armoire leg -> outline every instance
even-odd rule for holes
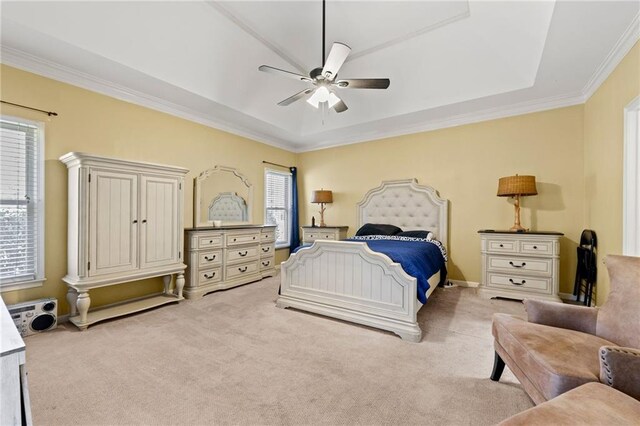
[[[170,275],[165,275],[164,277],[163,275],[164,290],[164,294],[166,295],[170,295],[170,285],[172,276]]]
[[[177,274],[176,283],[176,294],[178,297],[178,299],[183,299],[183,290],[185,283],[184,273],[179,273]]]
[[[70,309],[70,313],[69,314],[70,316],[74,316],[78,314],[76,303],[77,303],[78,295],[77,291],[71,287],[69,287],[67,292],[66,299]]]
[[[84,330],[88,326],[83,326],[87,321],[87,316],[91,301],[89,295],[88,291],[79,292],[76,304],[77,308],[80,317],[80,321],[79,327]]]

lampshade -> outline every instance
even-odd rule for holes
[[[311,203],[331,203],[333,202],[332,191],[330,190],[315,190],[317,191],[313,191]]]
[[[324,86],[319,86],[314,92],[312,96],[307,99],[308,103],[316,108],[319,108],[319,104],[323,102],[328,102],[328,107],[331,108],[337,104],[340,100],[336,95]]]
[[[499,184],[497,194],[497,196],[505,197],[510,196],[517,196],[515,195],[524,196],[537,195],[535,176],[519,175],[514,175],[516,176],[503,177],[499,179]]]

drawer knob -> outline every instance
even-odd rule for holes
[[[533,249],[537,249],[538,247],[537,246],[533,246]]]
[[[522,268],[522,267],[526,266],[526,263],[524,262],[523,261],[521,265],[516,265],[511,261],[510,260],[509,264],[514,267],[518,268]]]
[[[233,238],[234,243],[236,241],[238,240],[235,238]]]
[[[262,265],[266,267],[267,266],[269,266],[270,262],[271,261],[264,261],[263,260]]]
[[[247,271],[248,267],[246,266],[243,268],[238,268],[239,272],[243,273]]]
[[[510,282],[515,285],[523,285],[527,282],[524,280],[523,280],[520,282],[516,282],[512,279],[510,277],[509,282]]]
[[[209,243],[212,244],[213,242],[213,240],[209,240]]]
[[[212,255],[212,257],[209,257],[205,255],[205,257],[204,255],[205,260],[209,261],[213,261],[216,257],[216,255]]]
[[[247,255],[248,253],[248,251],[243,251],[245,252],[238,252],[239,256],[243,257]]]
[[[505,246],[502,244],[500,244],[499,247],[501,247],[501,248]]]
[[[215,272],[212,272],[210,275],[205,273],[204,276],[206,279],[210,279],[214,278],[215,274]]]
[[[253,239],[254,240],[257,238],[254,236]]]

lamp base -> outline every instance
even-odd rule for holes
[[[510,231],[519,232],[526,232],[530,230],[519,225],[514,225],[509,229]]]

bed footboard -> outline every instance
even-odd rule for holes
[[[421,330],[417,323],[417,312],[422,305],[417,299],[417,280],[404,272],[401,266],[383,254],[371,251],[364,242],[330,241],[317,241],[309,248],[301,249],[281,265],[281,289],[276,305],[282,308],[290,307],[390,331],[409,341],[417,342],[421,340]]]

